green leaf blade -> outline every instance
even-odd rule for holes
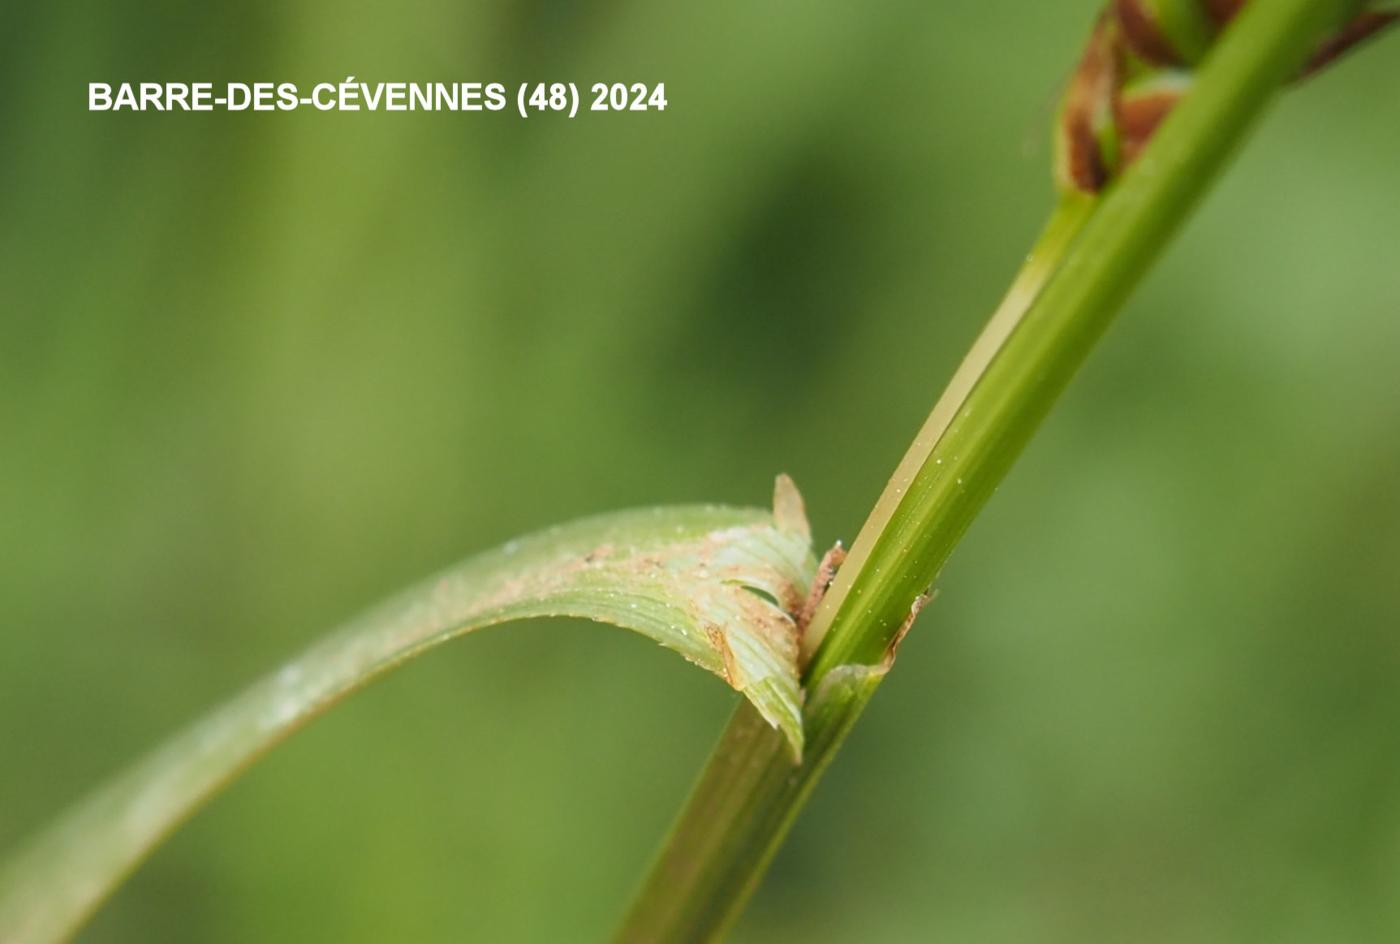
[[[79,804],[0,869],[0,942],[30,944],[66,939],[163,837],[258,757],[348,694],[411,657],[467,632],[517,619],[564,616],[609,623],[641,633],[718,676],[745,695],[765,720],[781,732],[795,758],[802,750],[802,698],[797,669],[798,638],[793,616],[816,570],[800,498],[789,480],[780,477],[774,498],[778,512],[711,506],[650,509],[593,517],[521,538],[469,559],[355,619],[179,734]]]

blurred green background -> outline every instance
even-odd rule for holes
[[[407,6],[298,0],[291,3],[5,4],[0,19],[0,848],[11,845],[117,768],[362,606],[455,559],[537,526],[620,506],[707,500],[762,505],[779,470],[803,486],[820,543],[850,537],[1014,269],[1050,204],[1044,126],[1097,4],[937,4],[430,2]],[[1391,38],[1287,96],[1110,334],[955,557],[892,677],[819,790],[735,937],[738,941],[1382,941],[1400,938],[1400,485],[1400,41]],[[589,624],[553,622],[477,635],[395,673],[278,750],[160,850],[98,916],[83,941],[582,941],[602,939],[617,917],[736,699],[719,683],[637,637]],[[509,114],[88,114],[88,81],[338,81],[350,73],[369,81],[665,81],[667,112],[530,119]]]

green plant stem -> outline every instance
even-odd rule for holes
[[[755,723],[751,709],[742,705],[730,723],[618,935],[622,941],[703,941],[718,938],[740,913],[811,789],[878,685],[912,608],[1119,308],[1284,82],[1297,71],[1321,38],[1359,8],[1356,0],[1258,0],[1247,7],[1203,63],[1192,91],[1170,115],[1138,160],[1102,197],[1057,266],[992,353],[969,357],[971,379],[960,371],[891,481],[812,623],[817,647],[806,674],[808,704],[804,714],[808,746],[801,766],[792,767],[772,733]]]
[[[812,787],[888,669],[889,659],[872,666],[849,665],[804,678],[809,694],[803,713],[807,762],[797,767],[773,761],[782,743],[758,714],[741,706],[724,732],[619,936],[619,940],[638,944],[660,940],[703,940],[723,927],[712,922],[726,918],[712,903],[735,901],[735,913],[753,890]],[[802,662],[806,665],[832,624],[829,602],[849,593],[854,575],[871,572],[868,563],[874,539],[888,529],[909,489],[983,373],[1034,302],[1097,206],[1098,197],[1070,192],[1058,203],[1001,303],[972,346],[876,504],[803,639]]]
[[[869,572],[869,560],[879,537],[888,532],[911,487],[918,481],[930,455],[958,415],[974,387],[1061,263],[1098,203],[1098,197],[1078,192],[1065,193],[1038,237],[1002,301],[962,361],[869,515],[828,593],[802,639],[802,661],[805,666],[821,646],[833,624],[835,609],[831,604],[847,596],[857,574]]]

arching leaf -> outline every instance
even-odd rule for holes
[[[424,650],[474,629],[523,618],[567,615],[606,622],[642,633],[721,677],[747,697],[766,720],[782,731],[796,758],[802,749],[801,694],[796,664],[798,643],[794,617],[816,570],[801,498],[785,476],[776,483],[774,512],[710,506],[647,509],[594,517],[525,537],[478,555],[374,609],[328,637],[184,731],[83,802],[14,858],[0,874],[0,942],[30,944],[60,940],[72,933],[120,880],[175,826],[261,754],[353,690]]]

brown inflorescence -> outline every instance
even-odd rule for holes
[[[1123,40],[1129,49],[1144,61],[1159,66],[1173,66],[1181,64],[1182,59],[1172,45],[1157,19],[1142,0],[1114,0],[1114,13],[1122,33]]]
[[[1056,175],[1062,188],[1090,193],[1097,193],[1142,153],[1158,127],[1185,93],[1189,75],[1179,52],[1174,49],[1151,5],[1143,0],[1112,0],[1097,21],[1083,55],[1065,91],[1056,131],[1059,138]],[[1306,77],[1331,64],[1349,50],[1400,19],[1400,12],[1365,11],[1321,45],[1299,76]],[[1181,0],[1200,3],[1219,33],[1245,7],[1247,0]],[[1157,82],[1150,81],[1155,72],[1182,80]]]
[[[1124,166],[1132,163],[1144,148],[1161,122],[1181,98],[1183,91],[1178,87],[1157,87],[1137,93],[1123,93],[1117,96],[1115,104],[1115,116],[1120,142],[1120,158]]]
[[[1121,57],[1117,24],[1105,13],[1099,19],[1066,91],[1061,108],[1058,131],[1062,138],[1058,151],[1058,174],[1062,186],[1089,192],[1098,192],[1107,182],[1112,170],[1103,152],[1101,134],[1106,123],[1112,120],[1112,102],[1120,85]]]

